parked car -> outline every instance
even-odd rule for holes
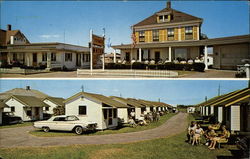
[[[4,112],[2,117],[2,121],[3,125],[16,124],[22,123],[23,121],[21,118],[21,117],[13,115],[13,113],[9,112]]]
[[[82,119],[79,117],[73,115],[69,116],[63,115],[59,115],[61,116],[54,116],[49,119],[45,121],[40,121],[34,122],[34,127],[36,128],[43,129],[44,132],[49,132],[50,130],[67,131],[72,131],[79,135],[83,133],[85,131],[89,131],[89,130],[93,131],[96,130],[97,124],[98,123],[91,122],[87,122]]]

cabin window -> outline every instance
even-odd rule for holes
[[[159,41],[159,30],[153,30],[153,41]]]
[[[31,110],[27,110],[26,112],[27,116],[32,116],[32,111]]]
[[[109,111],[109,117],[112,117],[112,109],[107,110]]]
[[[45,110],[48,111],[49,111],[49,107],[45,107]]]
[[[187,26],[189,27],[185,27],[185,38],[186,40],[190,40],[193,39],[193,27],[191,26]]]
[[[65,61],[72,61],[72,53],[65,53]]]
[[[56,61],[56,53],[51,53],[51,61]]]
[[[87,110],[86,106],[79,106],[79,115],[87,115]]]
[[[130,52],[126,52],[125,55],[125,59],[126,61],[130,61]]]
[[[11,108],[11,112],[15,112],[15,107],[13,105]]]
[[[145,31],[140,31],[139,34],[139,42],[145,42]]]
[[[117,118],[117,109],[113,109],[113,118]]]
[[[47,61],[47,53],[43,53],[42,56],[42,61]]]

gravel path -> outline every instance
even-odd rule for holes
[[[176,115],[172,117],[168,120],[162,125],[158,127],[153,129],[136,132],[116,134],[103,135],[83,136],[85,135],[79,136],[53,137],[37,137],[29,134],[28,132],[35,129],[31,126],[26,127],[12,128],[0,129],[0,148],[7,147],[12,147],[35,146],[61,146],[65,145],[86,144],[109,144],[124,143],[128,143],[142,141],[171,136],[180,133],[184,131],[187,125],[187,114],[181,112]]]

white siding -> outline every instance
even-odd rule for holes
[[[123,119],[126,124],[128,121],[128,113],[127,108],[118,108],[117,110],[118,114],[118,118]]]
[[[49,100],[47,99],[43,101],[45,103],[50,106],[48,111],[45,110],[45,106],[43,110],[45,113],[51,114],[55,113],[53,111],[53,109],[57,107],[59,105],[57,105]]]
[[[103,121],[102,104],[91,100],[86,98],[81,98],[80,96],[66,103],[65,104],[65,114],[68,115],[79,115],[79,106],[86,106],[87,111],[87,115],[81,115],[81,119],[82,118],[88,122],[96,122],[97,124],[97,129],[104,129],[102,119]]]
[[[17,116],[21,117],[23,121],[26,121],[31,119],[25,114],[24,113],[24,108],[23,110],[24,105],[13,98],[12,98],[8,100],[8,102],[7,100],[5,104],[9,106],[10,107],[15,107],[15,112],[12,113],[16,116]]]
[[[209,107],[205,107],[206,111],[205,109],[206,113],[205,114],[207,117],[209,114],[208,110],[209,112]]]
[[[214,106],[210,106],[210,114],[214,114]]]
[[[135,110],[135,119],[139,119],[141,114],[141,108],[136,107]]]
[[[240,131],[240,106],[231,106],[231,130],[234,131]]]
[[[221,123],[223,119],[223,107],[218,107],[218,122],[220,122]]]

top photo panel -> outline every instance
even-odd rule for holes
[[[238,78],[250,79],[250,62],[249,1],[167,1],[1,1],[0,44],[0,78],[160,78],[164,79],[169,78]]]

